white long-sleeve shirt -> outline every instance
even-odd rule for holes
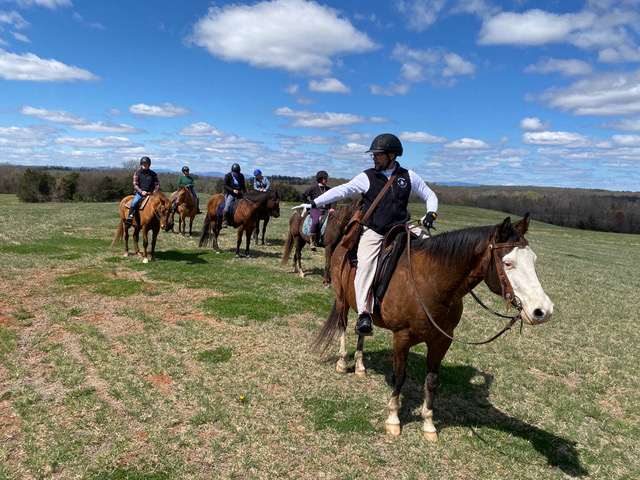
[[[334,187],[315,199],[315,205],[321,206],[349,196],[365,193],[369,190],[370,185],[369,178],[366,173],[362,172],[347,183]],[[425,201],[426,212],[432,212],[437,213],[438,205],[438,200],[436,195],[417,174],[411,170],[408,170],[411,182],[411,190],[416,193],[419,197]],[[381,171],[388,179],[393,173],[394,169]]]

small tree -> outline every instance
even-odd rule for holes
[[[65,176],[60,179],[57,190],[57,198],[61,201],[73,201],[77,194],[77,189],[78,179],[80,175],[76,172],[73,172]]]
[[[18,196],[19,200],[23,202],[34,203],[51,201],[56,185],[56,179],[49,174],[39,169],[27,168],[20,181]]]

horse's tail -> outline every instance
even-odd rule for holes
[[[285,246],[284,251],[282,256],[281,267],[287,266],[286,265],[289,259],[294,242],[294,237],[292,231],[290,227],[287,237],[285,241]]]
[[[211,221],[208,212],[205,216],[199,239],[198,247],[207,246],[212,237],[211,228]]]
[[[324,353],[329,346],[337,336],[343,333],[346,327],[339,318],[337,303],[335,300],[332,309],[327,319],[322,328],[311,345],[312,349],[321,353]]]
[[[124,223],[121,219],[120,222],[117,228],[111,245],[110,248],[113,248],[115,244],[123,238],[124,232]]]

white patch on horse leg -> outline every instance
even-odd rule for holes
[[[346,346],[346,332],[343,332],[340,337],[339,358],[336,367],[337,372],[342,373],[347,373],[348,364],[347,363],[347,356],[348,354]]]
[[[145,264],[149,262],[148,258],[144,257],[146,258],[143,258],[143,263],[145,263]]]
[[[422,406],[421,415],[424,421],[423,426],[423,434],[425,438],[429,441],[433,442],[437,442],[438,436],[436,428],[433,422],[433,410],[427,408],[426,399]]]
[[[355,372],[356,376],[361,377],[365,377],[366,375],[366,369],[364,365],[363,358],[363,354],[362,350],[357,350],[354,355],[355,365]]]
[[[398,416],[399,406],[399,396],[392,396],[389,402],[388,407],[389,414],[385,422],[385,426],[386,430],[389,434],[396,435],[401,435],[401,426],[400,421]]]

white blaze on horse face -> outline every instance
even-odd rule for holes
[[[527,246],[525,247],[516,247],[509,253],[502,258],[504,269],[515,295],[520,301],[522,305],[522,310],[525,322],[532,325],[542,324],[549,320],[553,312],[553,303],[543,290],[536,273],[535,266],[537,255]]]

